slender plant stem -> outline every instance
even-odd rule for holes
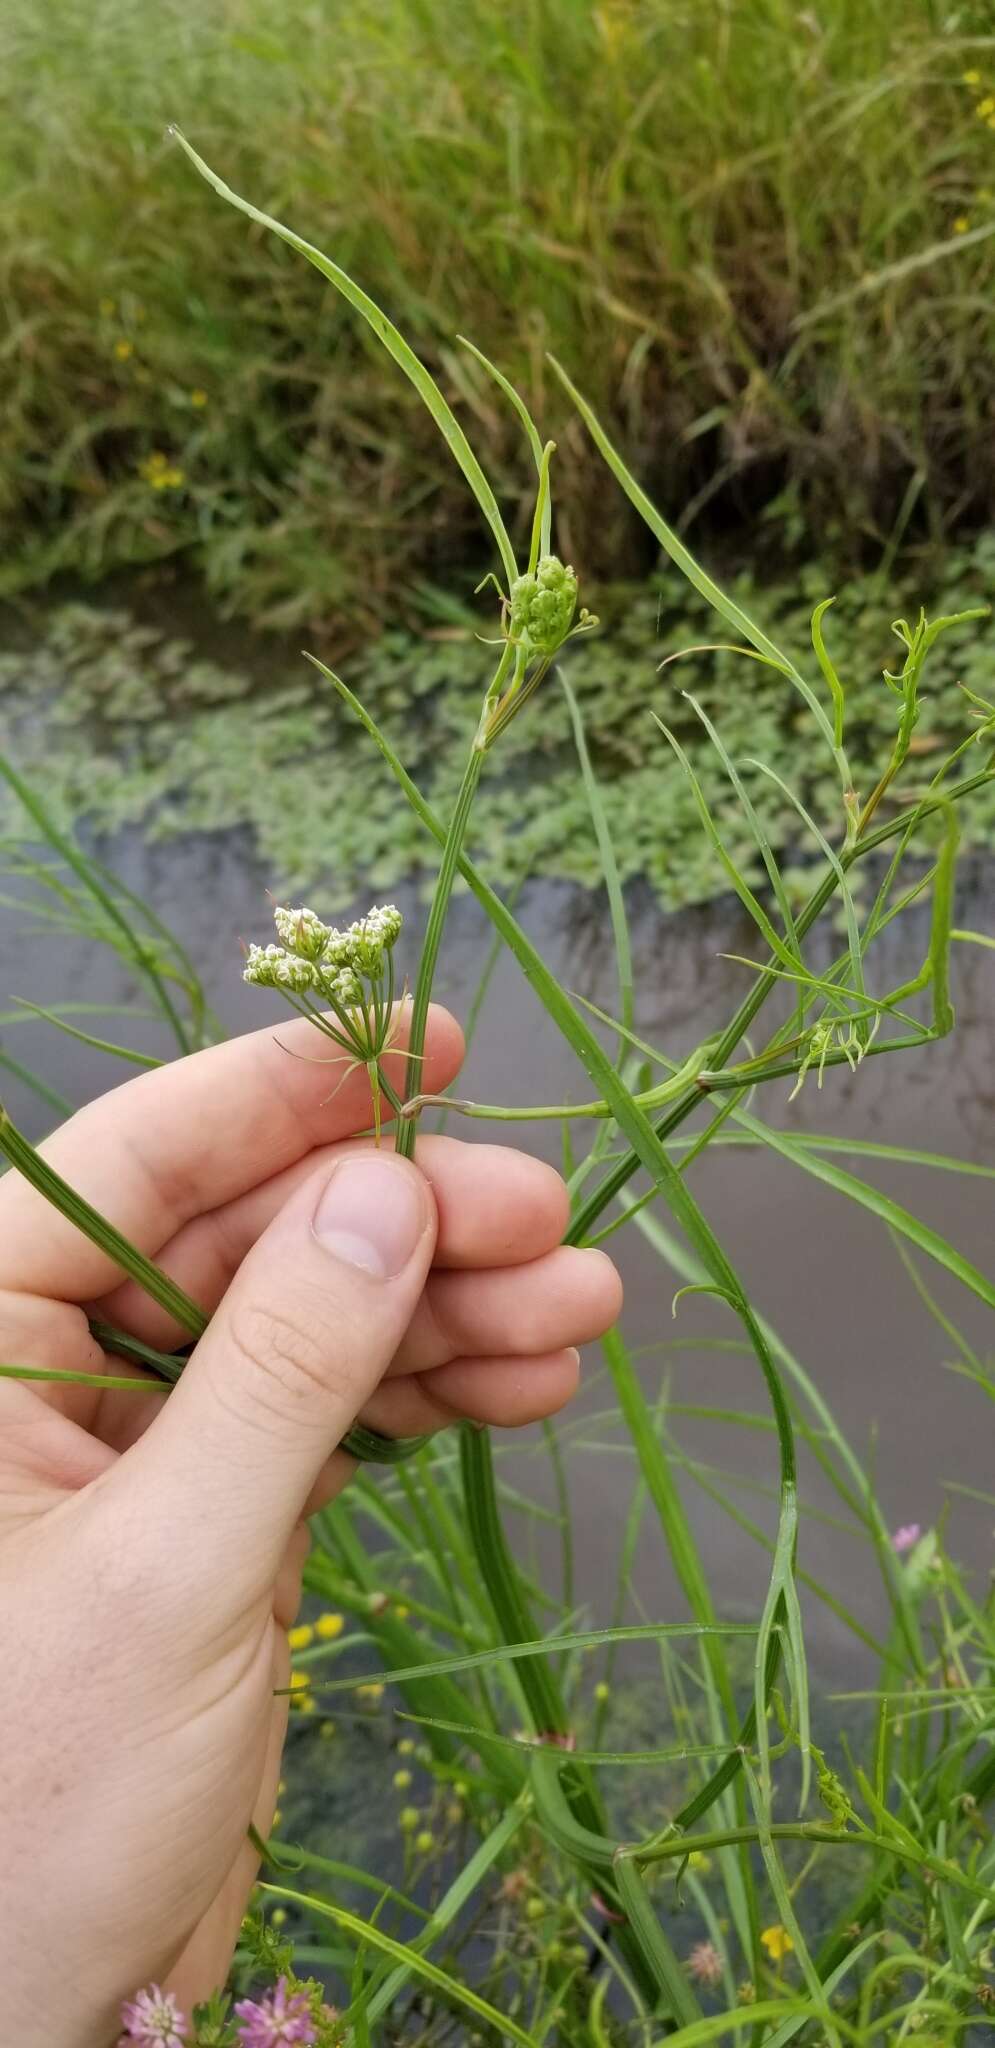
[[[482,771],[484,752],[475,745],[470,753],[449,827],[432,902],[416,979],[409,1032],[406,1092],[409,1097],[417,1091],[419,1066],[424,1049],[425,1032],[438,957],[468,820]],[[401,1119],[396,1132],[396,1149],[401,1156],[410,1158],[414,1155],[416,1132],[412,1119]]]

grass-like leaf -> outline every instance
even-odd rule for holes
[[[509,584],[518,571],[514,552],[492,489],[466,435],[433,378],[396,327],[378,305],[339,265],[288,227],[233,191],[196,151],[175,126],[170,131],[198,172],[224,200],[261,226],[269,229],[310,262],[354,307],[415,388],[440,431],[465,478],[495,540]]]

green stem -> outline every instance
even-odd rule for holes
[[[845,869],[898,834],[910,832],[920,820],[992,782],[992,770],[987,768],[941,796],[924,798],[911,814],[904,813],[842,853],[839,864]],[[723,1069],[778,982],[777,962],[773,959],[739,1007],[714,1049],[715,1068]],[[583,1242],[606,1206],[627,1183],[642,1163],[633,1149],[607,1175],[573,1219],[567,1241],[573,1243]],[[829,868],[796,919],[796,935],[801,940],[820,916],[838,887],[836,870]],[[699,1106],[701,1092],[695,1087],[654,1128],[661,1141],[670,1137]]]
[[[15,1126],[0,1103],[0,1151],[26,1180],[108,1257],[119,1269],[133,1279],[183,1328],[199,1337],[207,1327],[208,1317],[173,1280],[152,1263],[57,1173]]]
[[[611,1106],[618,1125],[697,1250],[719,1293],[742,1319],[771,1394],[779,1442],[781,1498],[778,1539],[779,1581],[772,1580],[757,1648],[754,1703],[763,1757],[766,1751],[765,1711],[778,1635],[775,1624],[784,1601],[788,1634],[793,1637],[792,1668],[800,1674],[804,1665],[791,1580],[795,1505],[795,1461],[791,1421],[769,1349],[737,1276],[645,1114],[641,1111],[600,1045],[503,902],[461,854],[456,862],[508,944],[543,1004],[589,1076]],[[415,810],[433,836],[450,851],[453,830],[446,832],[390,745],[352,691],[327,668],[323,672],[370,733]],[[509,1559],[485,1548],[479,1559],[486,1583],[503,1597]],[[725,1765],[699,1796],[709,1805],[729,1780]],[[791,1527],[790,1551],[783,1553],[781,1538]],[[831,896],[837,877],[831,868],[826,892]],[[807,1712],[806,1701],[798,1699],[800,1721]]]
[[[172,1030],[182,1054],[192,1050],[189,1036],[164,984],[163,978],[149,961],[140,940],[93,868],[70,839],[58,830],[31,789],[5,757],[0,756],[0,772],[45,838],[77,876],[119,933],[138,976],[149,985],[166,1021]]]
[[[483,766],[484,753],[475,745],[470,753],[446,838],[417,973],[409,1031],[406,1095],[411,1096],[416,1090],[437,961],[467,824]],[[411,1119],[399,1121],[396,1136],[396,1150],[402,1157],[413,1158],[417,1128]]]

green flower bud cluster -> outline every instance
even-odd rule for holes
[[[523,573],[511,583],[509,609],[509,636],[535,654],[552,655],[567,636],[572,625],[577,599],[577,577],[572,567],[563,564],[557,556],[541,557],[534,573]]]

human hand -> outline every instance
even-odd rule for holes
[[[224,1980],[256,1865],[246,1828],[270,1829],[286,1724],[287,1630],[297,1611],[307,1541],[303,1517],[336,1495],[354,1467],[335,1446],[357,1417],[387,1435],[421,1434],[461,1417],[512,1427],[554,1412],[575,1390],[578,1343],[601,1333],[619,1311],[619,1281],[603,1254],[562,1248],[567,1194],[554,1170],[516,1151],[423,1136],[416,1167],[353,1136],[370,1120],[366,1074],[353,1072],[329,1101],[327,1066],[287,1056],[312,1045],[312,1026],[294,1021],[210,1050],[136,1079],[84,1109],[42,1148],[58,1171],[213,1316],[177,1387],[168,1395],[5,1380],[0,1385],[0,1599],[6,1640],[1,1687],[0,1960],[5,2032],[23,2048],[106,2048],[122,1997],[151,1978],[170,1984],[186,2009]],[[165,1351],[187,1335],[13,1171],[0,1180],[0,1361],[144,1379],[101,1351],[88,1331],[88,1312]],[[463,1041],[453,1018],[434,1009],[425,1054],[426,1087],[444,1088],[459,1068]]]

